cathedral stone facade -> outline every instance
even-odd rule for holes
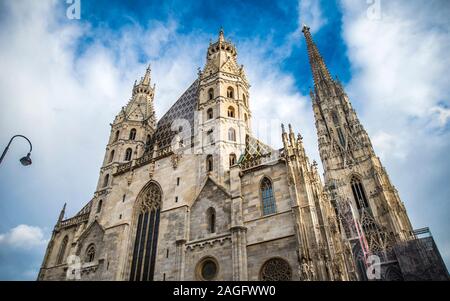
[[[155,85],[151,83],[151,69],[133,86],[131,99],[114,119],[97,187],[92,200],[73,217],[65,218],[63,209],[56,224],[43,261],[38,280],[224,280],[365,280],[369,255],[384,254],[380,261],[396,263],[383,267],[382,277],[390,273],[392,278],[403,278],[399,260],[388,258],[396,244],[415,239],[405,208],[380,161],[374,152],[369,137],[359,121],[341,85],[331,77],[309,33],[305,25],[304,30],[315,85],[311,95],[325,180],[323,185],[315,162],[310,162],[305,152],[301,135],[295,134],[291,125],[282,131],[283,149],[274,149],[252,136],[249,85],[243,66],[238,64],[236,47],[225,39],[222,29],[217,41],[208,45],[205,67],[198,72],[198,77],[159,121],[154,112]]]

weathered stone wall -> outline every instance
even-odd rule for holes
[[[198,278],[196,269],[199,261],[208,256],[213,257],[219,264],[218,280],[233,280],[232,246],[230,229],[231,223],[231,200],[226,187],[218,186],[212,179],[205,182],[207,174],[203,171],[204,165],[203,156],[183,155],[174,169],[170,156],[156,162],[152,179],[160,185],[162,190],[162,208],[160,220],[154,280],[178,280],[183,273],[183,280],[194,280]],[[250,279],[257,279],[260,267],[268,258],[280,256],[278,249],[287,248],[285,252],[292,252],[296,258],[295,244],[290,240],[295,239],[288,187],[285,177],[286,172],[282,163],[247,173],[242,178],[243,204],[243,218],[247,232],[248,249],[254,255],[248,254],[248,258],[256,256],[251,263],[255,268],[248,272]],[[82,275],[82,279],[128,280],[135,234],[133,219],[134,205],[139,193],[150,180],[149,172],[151,167],[147,165],[113,178],[108,193],[101,196],[103,201],[102,210],[91,215],[91,219],[96,219],[105,229],[104,237],[97,230],[83,236],[77,247],[82,260],[87,246],[91,243],[95,243],[97,252],[96,258],[102,262],[95,270]],[[277,209],[277,213],[264,217],[262,213],[259,186],[263,176],[267,176],[272,180]],[[211,207],[215,208],[216,220],[215,233],[209,233],[206,211]],[[44,279],[59,279],[62,271],[48,271]],[[177,242],[185,240],[183,248],[185,258],[181,259]],[[52,258],[56,256],[57,251],[52,250]],[[291,263],[295,260],[283,255]],[[93,206],[95,211],[99,196]],[[190,176],[194,169],[196,176]],[[61,234],[54,241],[59,242]],[[181,178],[178,186],[177,178]],[[274,251],[269,251],[272,246]]]
[[[220,188],[210,180],[208,180],[205,185],[202,191],[190,209],[190,232],[189,239],[190,241],[204,239],[208,239],[224,233],[229,233],[230,221],[231,223],[230,201],[229,196]],[[210,233],[208,228],[207,211],[209,208],[213,208],[215,212],[216,227],[214,233]]]
[[[244,223],[247,230],[247,250],[248,272],[248,280],[260,280],[260,271],[264,263],[271,258],[280,257],[288,262],[293,272],[293,279],[297,281],[298,277],[296,271],[298,266],[297,253],[298,243],[295,236],[294,220],[291,208],[291,199],[288,185],[286,168],[284,162],[278,162],[280,163],[250,172],[246,172],[242,178],[242,191],[244,199],[243,203]],[[263,214],[260,187],[261,180],[265,177],[269,178],[272,182],[273,191],[276,204],[276,213],[265,216]]]
[[[126,235],[128,232],[128,225],[122,224],[111,228],[106,229],[103,239],[103,243],[102,252],[104,264],[103,269],[100,276],[101,280],[121,280],[120,275],[122,263],[123,261],[121,257],[125,254],[124,249],[124,245],[126,245]]]
[[[278,213],[287,211],[291,209],[291,200],[287,180],[286,166],[281,162],[274,165],[266,167],[262,169],[258,169],[254,171],[246,172],[242,178],[242,192],[244,200],[243,207],[244,221],[249,221],[257,219],[263,216],[262,204],[261,199],[260,184],[263,178],[266,177],[272,181],[273,191],[276,204],[276,212]]]
[[[70,254],[71,250],[72,244],[74,241],[75,237],[76,227],[71,227],[62,230],[56,233],[55,234],[53,245],[52,249],[49,255],[48,262],[48,266],[53,266],[57,265],[57,259],[60,249],[63,240],[66,235],[68,236],[68,241],[65,252],[64,258],[62,262],[63,266],[66,262],[67,256]]]
[[[197,268],[198,268],[198,264],[203,258],[210,257],[214,258],[218,264],[218,272],[216,280],[229,281],[233,280],[231,239],[229,236],[222,237],[224,238],[198,244],[188,244],[186,252],[185,275],[184,280],[190,281],[199,280]]]
[[[178,207],[178,208],[165,211],[161,213],[159,229],[160,229],[158,238],[157,253],[154,278],[156,280],[178,280],[176,242],[185,238],[185,234],[188,220],[187,218],[188,212],[188,206]]]
[[[134,242],[136,229],[133,218],[135,202],[143,187],[150,181],[155,181],[162,189],[162,199],[155,271],[154,280],[175,280],[177,276],[175,255],[176,241],[185,237],[187,208],[191,203],[199,188],[197,176],[190,176],[198,167],[198,160],[199,156],[186,154],[181,156],[175,167],[171,157],[166,157],[155,162],[154,167],[147,165],[136,169],[131,173],[126,173],[113,178],[111,191],[108,195],[105,211],[101,215],[102,221],[111,227],[118,223],[124,223],[128,225],[129,231],[125,232],[117,243],[122,249],[120,256],[124,258],[113,259],[121,264],[117,268],[116,279],[128,280],[132,256],[132,249]]]
[[[62,281],[66,280],[67,266],[65,265],[57,265],[59,266],[54,266],[50,268],[41,271],[42,275],[41,274],[42,279],[40,280],[53,281]]]
[[[292,277],[293,280],[299,280],[298,273],[298,262],[296,250],[297,246],[297,242],[295,236],[289,236],[283,238],[260,242],[248,245],[247,249],[248,261],[248,280],[253,281],[261,280],[260,275],[261,269],[266,261],[272,258],[281,258],[287,261],[291,267]]]

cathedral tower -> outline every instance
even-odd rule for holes
[[[352,107],[348,97],[339,81],[331,77],[323,59],[313,41],[308,27],[304,26],[302,31],[306,39],[309,59],[314,82],[314,90],[310,92],[318,138],[319,151],[324,170],[325,186],[340,214],[342,224],[348,239],[355,241],[367,241],[367,252],[376,252],[388,249],[396,242],[407,240],[411,237],[412,228],[404,206],[395,188],[391,183],[387,173],[374,151],[368,135],[358,118],[355,111]],[[363,231],[363,240],[357,228],[351,226],[353,219],[357,220]]]
[[[155,85],[151,86],[151,70],[149,65],[145,74],[138,83],[136,80],[132,90],[132,96],[127,105],[122,108],[111,125],[111,132],[99,178],[97,190],[102,189],[109,186],[111,178],[110,174],[113,172],[113,168],[117,166],[121,163],[128,162],[141,156],[146,151],[154,133],[156,126],[156,117],[153,104]]]
[[[199,133],[198,137],[201,151],[205,156],[205,171],[216,177],[222,183],[225,179],[225,175],[229,168],[236,163],[245,150],[246,137],[250,131],[250,123],[249,94],[248,90],[250,86],[246,78],[243,66],[238,64],[236,47],[229,41],[225,40],[223,31],[221,28],[217,42],[209,44],[206,57],[206,63],[202,71],[199,71],[198,114],[197,120]]]

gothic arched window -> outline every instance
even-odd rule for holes
[[[228,117],[234,118],[235,116],[235,110],[233,106],[229,106],[231,107],[228,107],[227,114]]]
[[[236,133],[234,129],[232,128],[231,127],[228,131],[228,140],[231,141],[236,141]]]
[[[246,125],[248,125],[248,117],[246,113],[244,115],[244,120]]]
[[[138,196],[136,209],[137,213],[136,230],[131,267],[130,278],[131,281],[149,281],[153,280],[154,274],[159,226],[161,202],[162,202],[162,194],[158,185],[151,181]]]
[[[265,281],[288,281],[292,280],[292,271],[289,263],[285,260],[281,258],[272,258],[265,262],[261,269],[260,276],[260,280]]]
[[[115,150],[112,150],[110,154],[109,161],[109,163],[113,161],[115,153]]]
[[[206,159],[206,167],[208,172],[212,172],[213,170],[213,159],[212,155],[208,155]]]
[[[118,129],[115,134],[114,141],[114,142],[118,141],[120,132]]]
[[[243,100],[245,105],[248,106],[246,96],[247,95],[243,94]]]
[[[95,246],[94,244],[90,244],[87,249],[86,252],[85,258],[85,262],[93,262],[95,258]]]
[[[266,215],[271,214],[276,212],[276,208],[275,199],[273,193],[273,191],[272,182],[266,177],[265,176],[261,182],[260,188],[262,201],[263,213],[263,215]]]
[[[338,137],[341,145],[344,146],[345,146],[345,140],[344,136],[340,127],[338,127],[337,130]]]
[[[344,148],[345,144],[345,138],[342,131],[339,121],[339,119],[336,113],[337,112],[332,112],[332,114],[331,114],[334,125],[335,126],[338,137],[340,143]]]
[[[103,187],[107,187],[109,183],[109,174],[107,174],[106,176],[105,174],[103,185]]]
[[[236,164],[236,155],[233,153],[229,155],[229,163],[230,167]]]
[[[97,209],[96,213],[100,213],[102,209],[102,205],[103,201],[101,200],[100,199],[97,205]]]
[[[130,130],[129,139],[130,140],[135,140],[136,138],[136,129],[134,128]]]
[[[57,260],[57,264],[62,264],[64,259],[64,254],[65,256],[66,249],[68,242],[68,236],[66,235],[63,239],[60,246],[58,253]]]
[[[151,140],[151,136],[149,135],[147,135],[146,138],[146,142],[144,148],[144,152],[148,152],[150,149]]]
[[[211,108],[210,107],[207,111],[207,118],[208,120],[213,118],[213,109]]]
[[[214,91],[211,87],[208,91],[208,100],[212,100],[214,97]]]
[[[125,161],[130,161],[132,156],[132,150],[131,148],[127,148],[125,154]]]
[[[339,119],[336,113],[334,111],[332,114],[332,119],[335,126],[339,126]]]
[[[227,97],[230,98],[234,98],[234,89],[232,87],[228,87],[227,90]]]
[[[209,233],[215,233],[215,229],[216,217],[215,209],[211,207],[209,207],[206,213],[208,228]]]
[[[368,208],[369,207],[367,199],[364,188],[360,180],[360,179],[355,176],[354,175],[351,179],[351,186],[354,198],[358,209],[364,208]]]

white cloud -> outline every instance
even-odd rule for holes
[[[312,33],[317,32],[322,26],[326,24],[326,19],[323,15],[320,5],[320,2],[317,0],[300,0],[298,3],[299,19],[299,23],[300,29],[305,24],[309,26]]]
[[[391,110],[400,113],[404,116],[428,117],[430,107],[437,104],[440,100],[447,99],[450,85],[450,78],[446,76],[450,60],[447,51],[450,44],[450,38],[446,30],[440,29],[439,18],[447,15],[435,14],[436,10],[445,10],[450,13],[448,8],[431,5],[408,1],[383,1],[381,8],[381,19],[377,20],[367,18],[366,13],[367,7],[364,2],[344,0],[343,5],[344,10],[343,23],[343,35],[348,47],[348,52],[355,74],[350,87],[362,91],[368,96],[371,105],[368,109],[381,108],[385,111]]]
[[[48,242],[44,237],[44,233],[42,229],[38,227],[21,224],[9,230],[8,232],[0,234],[0,246],[5,247],[10,247],[24,249],[29,249],[40,246],[44,245]]]
[[[435,106],[430,109],[430,113],[433,114],[437,115],[437,120],[438,124],[440,127],[444,127],[447,123],[450,118],[450,109],[439,106]]]
[[[378,156],[382,159],[392,158],[394,157],[399,159],[403,159],[407,156],[403,151],[403,145],[400,145],[401,139],[389,133],[383,131],[379,131],[373,135],[371,140],[374,148]]]
[[[450,45],[450,36],[448,35],[450,7],[446,1],[430,1],[425,4],[417,1],[382,1],[378,18],[372,18],[368,13],[372,6],[364,1],[342,0],[342,34],[348,50],[348,58],[351,63],[352,77],[347,87],[348,94],[371,138],[378,154],[382,156],[383,161],[407,208],[414,227],[430,226],[438,245],[448,247],[450,239],[445,229],[449,227],[448,219],[442,217],[442,211],[450,210],[448,203],[448,191],[442,182],[450,176],[448,154],[450,150],[450,132],[444,129],[449,117],[450,91],[450,78],[447,73],[450,68],[450,59],[448,52]],[[446,262],[450,263],[448,251],[444,249],[442,253],[447,255]]]
[[[272,57],[268,54],[274,46],[268,45],[266,41],[254,40],[242,41],[238,46],[240,55],[239,61],[244,63],[246,72],[251,85],[250,94],[250,106],[252,113],[252,125],[253,133],[264,142],[274,147],[282,147],[281,134],[281,123],[285,124],[287,130],[287,124],[291,122],[296,132],[301,132],[305,138],[306,150],[313,153],[317,147],[315,142],[316,138],[312,111],[308,97],[300,94],[295,87],[295,81],[292,75],[283,72],[278,68],[280,57]]]
[[[146,29],[136,24],[114,32],[105,29],[91,30],[90,25],[81,21],[65,19],[65,10],[59,10],[57,1],[12,1],[3,3],[5,18],[1,20],[0,39],[3,43],[0,49],[0,103],[2,110],[0,140],[5,141],[18,132],[23,133],[31,139],[34,147],[32,155],[34,162],[23,180],[27,182],[27,190],[20,191],[17,199],[46,199],[55,217],[63,202],[69,199],[68,214],[73,213],[89,200],[95,188],[98,174],[109,132],[109,123],[130,98],[133,82],[144,74],[148,62],[141,62],[140,57],[143,53],[149,56],[152,64],[153,80],[156,84],[156,96],[155,105],[159,118],[196,77],[196,69],[203,59],[208,39],[202,35],[181,35],[176,32],[177,24],[173,21],[162,23],[150,23]],[[13,175],[24,171],[15,169],[15,160],[5,160],[3,164],[7,174]],[[22,155],[15,146],[8,152],[8,158]],[[29,202],[25,205],[38,209],[39,202]],[[83,44],[81,37],[92,39],[93,44]]]

